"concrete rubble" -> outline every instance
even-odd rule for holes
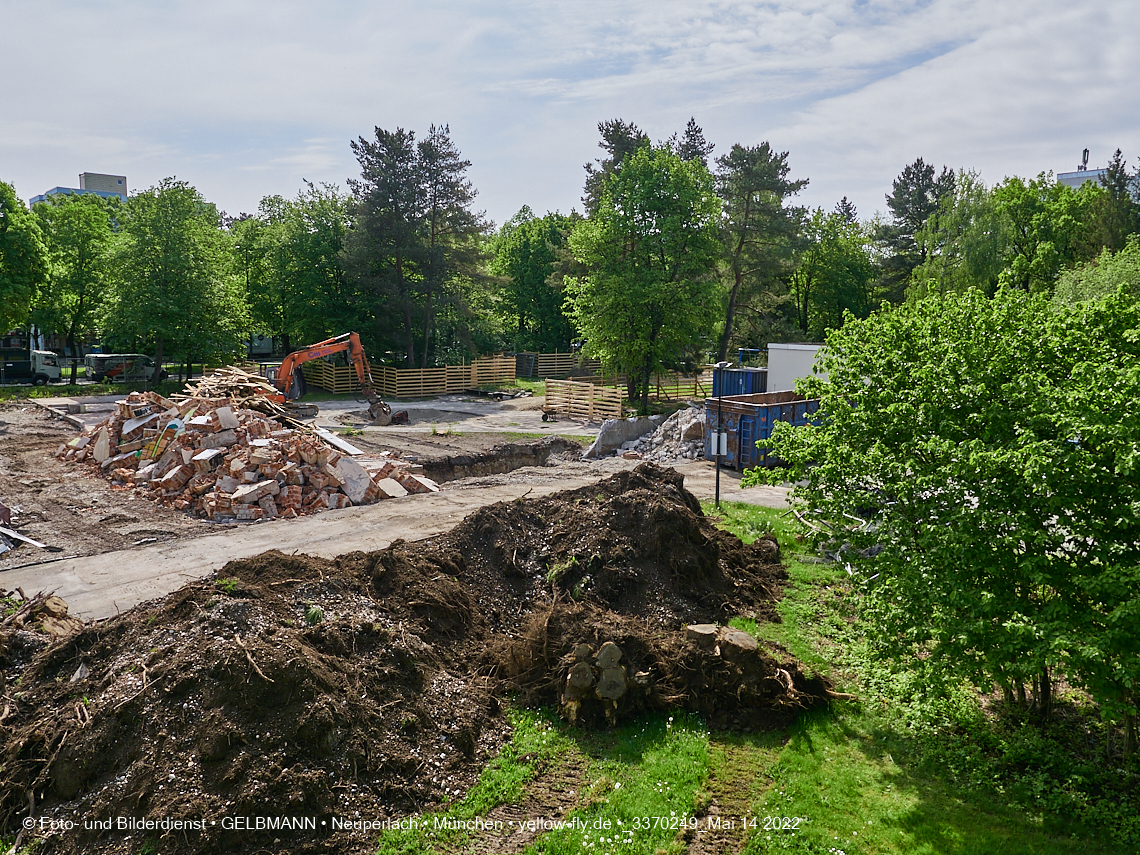
[[[131,392],[111,416],[58,448],[57,458],[93,465],[116,484],[133,486],[143,496],[218,522],[292,518],[303,514],[437,491],[439,486],[421,474],[421,467],[384,454],[370,458],[332,435],[322,437],[295,422],[293,428],[229,398],[180,397],[176,402],[153,392]]]
[[[670,463],[680,460],[699,460],[704,458],[704,420],[702,411],[696,407],[689,406],[678,410],[667,419],[653,432],[625,442],[618,448],[617,453],[626,458],[646,460],[661,463]]]

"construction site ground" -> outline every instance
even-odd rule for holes
[[[337,432],[365,452],[390,451],[425,466],[427,474],[441,481],[441,492],[328,511],[300,519],[219,525],[140,498],[130,488],[116,487],[79,466],[55,459],[56,448],[80,430],[105,418],[121,396],[7,402],[0,405],[0,502],[12,508],[20,532],[47,545],[41,549],[25,544],[0,556],[0,590],[54,591],[68,602],[71,613],[86,619],[103,619],[142,602],[164,596],[230,562],[274,549],[326,558],[358,550],[375,551],[397,540],[416,541],[450,530],[475,510],[494,503],[581,487],[637,465],[638,461],[612,457],[597,461],[581,461],[579,447],[590,442],[601,425],[572,421],[542,421],[542,398],[528,397],[498,402],[475,396],[451,395],[431,400],[393,404],[393,410],[408,410],[410,425],[370,426],[363,405],[350,401],[323,402],[313,424]],[[782,488],[740,488],[738,472],[721,471],[720,498],[777,507],[786,505]],[[703,500],[713,498],[717,472],[710,461],[695,461],[676,466],[687,490]],[[567,440],[551,448],[543,465],[526,465],[535,443],[558,435]],[[442,479],[432,473],[450,468],[456,477]]]

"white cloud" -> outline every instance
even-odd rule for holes
[[[1129,3],[1105,0],[1077,7],[1054,0],[926,0],[811,0],[762,3],[733,0],[557,3],[430,0],[416,4],[331,0],[170,2],[47,0],[34,4],[0,0],[0,50],[11,73],[0,95],[0,174],[28,197],[86,170],[126,173],[133,187],[145,187],[172,173],[189,180],[228,211],[255,210],[262,195],[296,193],[302,178],[341,184],[356,170],[347,142],[377,125],[425,130],[430,122],[449,123],[489,213],[500,223],[521,205],[568,210],[580,196],[583,162],[596,156],[596,123],[617,116],[637,122],[659,140],[695,116],[722,153],[734,142],[752,144],[765,139],[790,152],[794,173],[813,179],[804,199],[829,206],[846,194],[868,215],[881,204],[892,178],[914,157],[979,168],[987,179],[1065,167],[1086,144],[1102,162],[1117,144],[1133,157],[1140,152],[1134,82],[1140,55]]]

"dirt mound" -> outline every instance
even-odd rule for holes
[[[5,747],[0,763],[0,835],[14,835],[28,815],[77,824],[73,829],[31,832],[46,839],[42,852],[137,852],[141,839],[161,839],[162,851],[348,852],[369,850],[375,831],[335,828],[334,820],[397,817],[464,792],[508,734],[498,697],[519,690],[527,700],[559,704],[569,719],[599,725],[648,709],[683,708],[703,712],[715,724],[751,727],[782,724],[791,712],[825,699],[827,686],[805,679],[793,662],[779,662],[744,635],[706,624],[739,614],[768,618],[784,576],[773,539],[749,546],[711,527],[676,473],[646,464],[587,489],[488,507],[437,539],[328,561],[273,552],[227,565],[215,580],[195,584],[37,651],[21,637],[0,651],[9,688],[0,722]],[[311,828],[235,830],[232,819],[283,816],[312,820]],[[199,824],[161,827],[128,837],[114,825],[125,816]]]

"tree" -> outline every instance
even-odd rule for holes
[[[716,310],[717,288],[713,274],[719,247],[717,224],[720,207],[711,175],[697,160],[685,161],[663,146],[640,149],[606,183],[596,215],[577,224],[570,238],[571,249],[588,270],[584,276],[566,279],[568,313],[587,342],[586,348],[608,365],[628,372],[630,400],[639,400],[642,412],[647,412],[650,376],[697,344],[711,323]]]
[[[46,279],[48,262],[41,230],[37,222],[17,196],[11,185],[0,181],[0,334],[23,324],[26,320],[38,288]]]
[[[936,210],[915,235],[916,243],[925,260],[912,271],[909,295],[960,293],[970,288],[977,288],[992,296],[996,289],[1003,268],[1006,245],[1006,228],[992,193],[974,172],[960,171],[955,178],[953,190],[942,197]]]
[[[845,313],[864,318],[872,308],[870,286],[875,274],[874,264],[868,248],[869,240],[861,224],[849,220],[841,213],[829,213],[817,208],[804,224],[802,247],[797,254],[795,270],[789,275],[789,292],[795,312],[795,322],[802,336],[810,340],[821,340],[826,331],[843,325]]]
[[[598,146],[607,152],[608,157],[596,159],[597,166],[590,162],[584,165],[587,175],[582,200],[587,216],[593,216],[600,206],[604,186],[609,179],[620,170],[625,160],[641,149],[650,146],[650,138],[635,125],[619,119],[599,122],[598,129],[602,139]]]
[[[1048,715],[1055,669],[1087,688],[1110,715],[1134,720],[1140,695],[1140,590],[1136,568],[1140,567],[1140,424],[1121,403],[1140,395],[1140,304],[1124,294],[1057,310],[1043,296],[1002,289],[992,299],[973,289],[949,301],[930,296],[832,330],[820,360],[828,378],[802,380],[801,391],[820,399],[819,422],[801,429],[780,424],[767,444],[791,469],[767,477],[793,481],[792,506],[827,525],[864,590],[863,605],[880,653],[971,678],[983,688],[999,685],[1011,702],[1033,680],[1037,709]]]
[[[569,349],[573,330],[563,311],[564,294],[559,282],[553,279],[560,249],[564,247],[578,217],[555,213],[539,218],[526,206],[506,223],[492,242],[491,272],[507,279],[501,293],[501,313],[507,320],[511,345],[515,350],[533,350],[543,352]]]
[[[362,138],[351,144],[363,171],[360,181],[349,181],[354,194],[355,227],[345,237],[345,264],[350,273],[371,296],[371,308],[381,336],[399,341],[408,367],[416,367],[416,336],[422,342],[422,367],[428,367],[436,313],[443,304],[463,305],[463,283],[480,279],[481,237],[487,228],[481,216],[471,210],[476,193],[465,173],[471,162],[463,160],[450,139],[448,127],[431,127],[426,138],[417,144],[414,132],[398,129],[393,133],[376,127],[374,142]]]
[[[1018,177],[1007,178],[993,189],[993,199],[1004,228],[1003,269],[998,281],[1003,286],[1030,291],[1050,291],[1061,270],[1094,258],[1101,248],[1089,236],[1091,212],[1105,190],[1088,181],[1076,190],[1055,181],[1052,176],[1043,173],[1028,182]]]
[[[718,360],[724,360],[732,342],[737,314],[741,307],[773,292],[775,284],[789,271],[796,238],[804,212],[802,208],[786,206],[786,200],[808,184],[808,179],[789,180],[788,152],[774,153],[768,142],[749,148],[737,144],[726,154],[717,159],[717,192],[723,202],[723,237],[731,280],[728,295],[724,327],[718,347]]]
[[[1123,287],[1132,298],[1140,297],[1140,237],[1133,235],[1119,252],[1113,253],[1106,248],[1098,258],[1081,266],[1065,271],[1061,274],[1055,287],[1052,300],[1057,305],[1070,305],[1079,302],[1099,299],[1114,293]]]
[[[1117,149],[1100,180],[1105,193],[1095,201],[1092,212],[1092,238],[1095,243],[1113,252],[1123,249],[1129,236],[1140,233],[1140,167],[1135,174],[1129,174],[1121,151]]]
[[[361,296],[348,280],[340,258],[351,221],[349,212],[350,198],[333,185],[308,183],[292,200],[277,196],[263,198],[257,216],[237,220],[231,227],[240,274],[245,280],[253,321],[271,333],[285,352],[371,322]]]
[[[702,165],[708,168],[708,159],[715,147],[705,139],[703,129],[695,122],[695,117],[690,117],[684,131],[680,138],[675,132],[668,141],[669,148],[683,160],[699,160]]]
[[[40,328],[65,332],[68,348],[75,359],[72,364],[72,384],[77,380],[78,358],[82,357],[80,337],[101,309],[109,288],[108,263],[114,237],[113,222],[121,216],[122,204],[118,198],[106,199],[90,194],[64,195],[60,193],[33,207],[33,211],[44,235],[49,261],[49,277],[37,300],[33,315]]]
[[[921,157],[906,167],[893,183],[892,193],[885,197],[891,216],[890,222],[879,225],[875,235],[876,241],[882,245],[885,255],[881,263],[879,291],[893,303],[902,302],[913,271],[925,258],[917,243],[916,236],[927,220],[937,209],[942,198],[952,192],[955,179],[953,172],[944,167],[936,178],[934,165],[925,163]]]
[[[106,333],[111,337],[153,344],[155,355],[154,382],[158,382],[165,356],[177,356],[188,364],[208,358],[232,356],[240,351],[249,323],[242,280],[233,274],[229,237],[221,230],[218,210],[186,182],[167,177],[156,186],[130,197],[123,213],[122,240],[115,258],[117,279],[106,317]]]

